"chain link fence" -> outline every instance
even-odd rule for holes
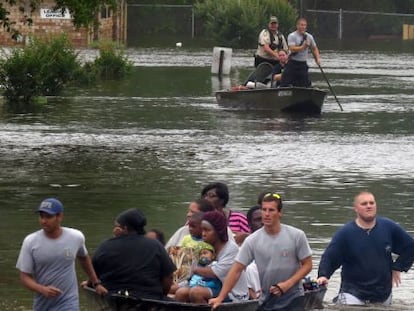
[[[134,4],[128,4],[127,24],[128,28],[127,36],[128,38],[128,45],[135,45],[149,40],[163,42],[169,45],[180,40],[187,39],[193,39],[202,32],[202,25],[196,20],[193,5],[188,5]]]
[[[360,38],[402,38],[403,24],[414,24],[414,14],[407,14],[357,11],[343,10],[330,11],[328,10],[306,10],[306,16],[313,32],[318,34],[319,37],[345,39]]]
[[[145,45],[147,43],[170,46],[181,40],[188,41],[192,39],[201,39],[204,35],[204,30],[202,21],[195,16],[195,10],[193,5],[135,4],[128,4],[127,25],[127,38],[129,46]],[[342,10],[318,10],[306,9],[302,11],[308,20],[310,31],[316,34],[320,38],[353,39],[354,38],[390,38],[401,39],[403,35],[403,24],[414,25],[414,14],[409,14],[374,12]],[[294,31],[294,25],[290,28]]]

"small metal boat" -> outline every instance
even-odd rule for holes
[[[315,114],[321,114],[323,103],[328,92],[315,88],[289,87],[281,87],[279,88],[259,88],[235,90],[227,90],[217,91],[215,95],[219,105],[226,108],[248,110],[266,110],[275,112],[288,113]]]
[[[253,110],[260,111],[260,110],[284,113],[320,114],[322,110],[322,105],[328,92],[316,88],[308,87],[271,87],[272,83],[272,76],[273,66],[267,62],[263,62],[250,74],[244,84],[227,90],[220,90],[215,93],[216,99],[219,105],[226,108],[246,110]]]
[[[173,300],[161,300],[153,299],[137,298],[127,295],[124,293],[108,295],[104,297],[97,295],[94,289],[86,287],[84,291],[88,297],[89,309],[103,311],[178,311],[182,310],[187,311],[211,311],[211,306],[204,304],[178,302]],[[326,292],[326,287],[323,286],[316,289],[309,290],[305,290],[305,310],[323,309],[323,299]],[[219,308],[215,309],[218,311],[253,311],[257,310],[258,304],[258,300],[250,300],[242,302],[234,302],[222,303]]]

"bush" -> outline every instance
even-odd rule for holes
[[[286,33],[293,28],[296,17],[296,10],[285,0],[241,0],[237,1],[233,0],[207,0],[201,3],[197,3],[195,7],[197,15],[203,19],[205,24],[206,35],[212,38],[216,43],[235,48],[252,48],[257,46],[257,40],[259,32],[268,25],[270,15],[277,15],[280,25],[280,31]]]
[[[72,46],[65,36],[49,39],[42,40],[36,39],[29,45],[21,49],[14,49],[9,57],[8,57],[0,63],[0,83],[4,89],[4,95],[8,102],[18,102],[31,103],[36,96],[59,95],[66,84],[73,80],[75,72],[79,71],[80,65],[77,59],[77,55]]]
[[[124,53],[124,51],[113,42],[98,42],[99,55],[92,64],[87,64],[97,75],[103,79],[117,79],[121,78],[125,76],[130,72],[132,68],[132,64],[127,58]]]

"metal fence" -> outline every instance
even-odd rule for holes
[[[354,38],[387,37],[402,38],[403,24],[414,24],[414,14],[391,13],[381,12],[356,11],[346,10],[317,10],[307,9],[305,14],[309,22],[313,29],[313,32],[317,32],[319,37],[336,38],[340,39],[347,38]]]
[[[127,35],[128,45],[133,45],[138,42],[141,43],[147,40],[151,42],[157,41],[163,41],[171,43],[184,39],[192,39],[204,36],[204,29],[202,21],[195,16],[195,10],[193,5],[134,4],[128,3],[127,26]],[[311,32],[316,33],[318,37],[343,39],[362,38],[402,38],[403,24],[409,24],[414,25],[414,14],[359,11],[343,10],[323,10],[303,9],[304,16],[308,19]],[[293,31],[294,25],[291,26]]]
[[[166,40],[173,37],[171,40],[184,37],[189,38],[194,38],[196,34],[195,35],[196,24],[194,12],[194,7],[190,5],[137,4],[129,4],[127,9],[128,27],[127,35],[128,37],[128,42],[133,42],[137,40],[148,38]]]

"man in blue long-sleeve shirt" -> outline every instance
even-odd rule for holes
[[[377,216],[377,208],[374,196],[371,192],[361,192],[354,198],[354,209],[356,213],[356,219],[346,224],[336,232],[321,258],[318,273],[318,284],[327,284],[329,277],[342,265],[340,290],[336,303],[350,305],[363,305],[369,303],[381,303],[385,305],[391,304],[391,294],[393,285],[397,286],[401,283],[400,272],[409,270],[414,260],[414,239],[399,225],[387,218]],[[394,261],[392,254],[399,255]]]

